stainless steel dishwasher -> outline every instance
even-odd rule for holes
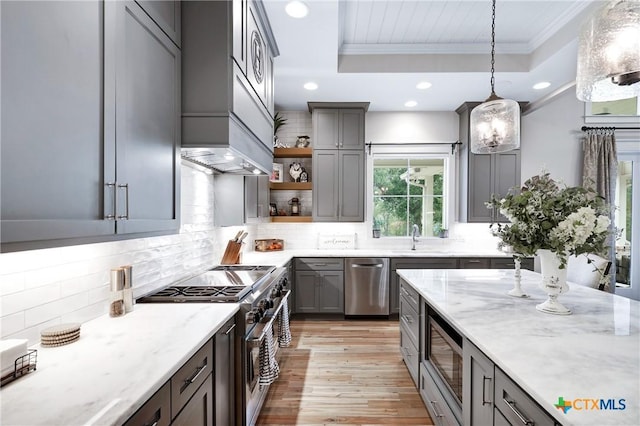
[[[345,263],[345,315],[349,316],[358,315],[389,315],[389,258],[346,258]]]

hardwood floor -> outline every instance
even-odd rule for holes
[[[271,387],[257,423],[260,426],[283,425],[320,425],[331,424],[372,425],[433,425],[419,394],[410,377],[399,351],[399,326],[397,321],[377,320],[359,320],[341,321],[292,319],[291,323],[292,341],[290,348],[284,348],[280,362],[281,376]]]

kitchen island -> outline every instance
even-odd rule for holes
[[[522,287],[530,298],[514,298],[506,294],[514,285],[514,270],[398,270],[400,277],[417,291],[423,300],[466,339],[473,344],[559,423],[566,425],[640,425],[640,340],[639,336],[640,302],[570,283],[570,291],[559,297],[560,302],[572,310],[573,315],[559,316],[538,312],[534,306],[546,300],[546,296],[538,286],[541,276],[533,272],[522,270]],[[564,413],[556,407],[560,398],[565,402],[573,401],[574,405]],[[594,400],[604,400],[604,409],[595,409]]]
[[[76,342],[60,347],[37,347],[37,370],[2,388],[0,395],[2,406],[0,421],[1,425],[121,425],[132,415],[203,345],[238,311],[238,305],[234,303],[176,303],[172,304],[136,304],[134,311],[122,317],[112,318],[106,315],[82,324],[80,339]]]

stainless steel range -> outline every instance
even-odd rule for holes
[[[278,340],[278,321],[290,293],[286,268],[277,268],[272,266],[232,265],[222,265],[190,278],[137,299],[137,303],[223,303],[228,302],[239,303],[240,307],[236,320],[236,335],[240,343],[236,349],[236,364],[242,367],[236,383],[236,424],[251,425],[255,423],[268,391],[268,381],[261,377],[261,350],[265,350],[264,340],[268,338],[274,343],[272,347],[276,360],[279,347]]]

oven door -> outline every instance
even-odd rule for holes
[[[248,423],[255,420],[265,398],[269,385],[263,385],[259,384],[260,372],[260,348],[267,336],[267,332],[271,332],[273,337],[274,353],[277,353],[279,348],[278,341],[278,317],[282,312],[283,302],[289,298],[291,292],[289,289],[279,298],[274,301],[275,306],[269,310],[260,323],[257,324],[245,338],[244,344],[245,368],[245,378],[246,412]]]

